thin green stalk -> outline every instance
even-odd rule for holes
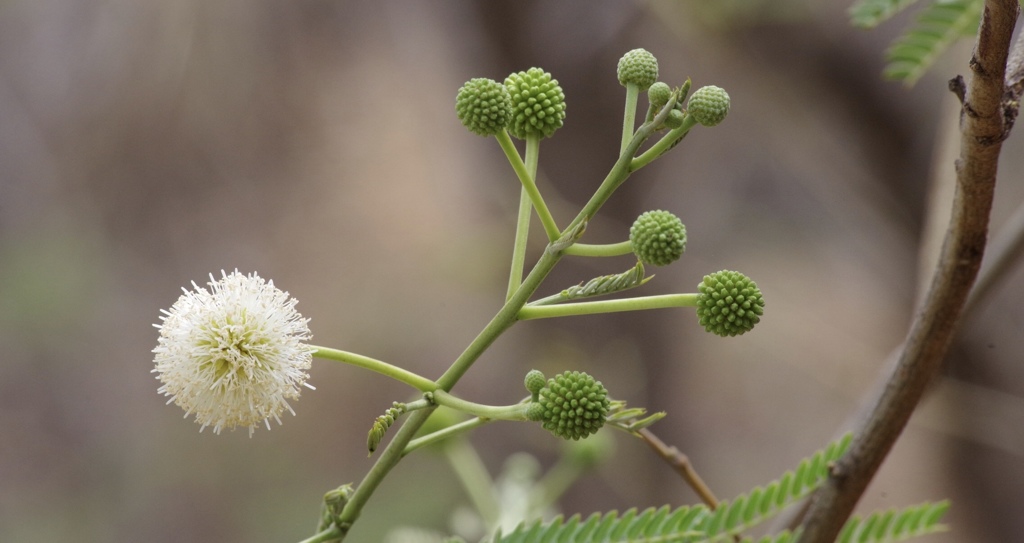
[[[541,258],[513,296],[469,345],[437,382],[439,388],[447,391],[451,389],[471,366],[496,339],[516,322],[516,315],[561,257],[560,252],[546,251]],[[423,409],[415,412],[408,417],[356,489],[340,515],[346,534],[349,526],[360,516],[363,507],[392,468],[400,461],[406,448],[433,409]]]
[[[627,179],[632,171],[630,165],[633,157],[639,148],[653,133],[656,127],[663,123],[676,103],[676,99],[674,95],[668,103],[652,121],[644,124],[636,132],[626,149],[621,153],[619,158],[594,194],[578,215],[562,233],[573,231],[580,223],[590,220],[623,182]]]
[[[471,501],[488,527],[488,531],[497,524],[500,514],[499,504],[494,494],[494,486],[493,481],[477,451],[467,440],[456,440],[444,447],[445,455],[457,477],[466,491]]]
[[[407,455],[415,450],[425,446],[431,445],[458,435],[475,428],[494,422],[493,419],[476,417],[447,427],[443,429],[418,438],[414,439],[407,445],[402,454],[403,456]]]
[[[371,370],[409,385],[423,392],[429,392],[439,388],[436,383],[422,376],[382,361],[354,353],[320,346],[311,346],[317,350],[313,353],[314,357],[332,360]]]
[[[532,207],[528,186],[524,184],[521,190],[516,232],[508,287],[506,297],[507,301],[521,284],[524,267],[530,223],[532,216]],[[540,137],[536,135],[526,137],[526,173],[529,179],[535,179],[539,161],[539,151]]]
[[[584,315],[677,307],[696,307],[700,294],[670,294],[663,295],[629,298],[623,299],[538,306],[529,305],[521,309],[519,313],[519,320],[527,320],[543,318]]]
[[[632,253],[632,246],[629,240],[613,244],[582,244],[578,243],[568,247],[565,251],[565,255],[595,257],[607,257],[618,256]]]
[[[626,88],[626,93],[625,109],[623,119],[622,140],[621,138],[620,154],[625,152],[634,135],[636,108],[640,91],[638,86],[634,83],[627,83]]]
[[[683,124],[679,127],[670,131],[650,148],[638,157],[632,159],[630,166],[630,171],[635,171],[645,166],[656,159],[669,149],[676,142],[688,133],[688,131],[698,124],[691,114],[686,114],[683,119]]]
[[[523,161],[506,131],[502,131],[495,136],[506,156],[524,187],[529,195],[532,204],[536,210],[550,242],[554,240],[559,236],[559,230],[545,202],[536,185],[536,167],[531,171]],[[526,152],[529,156],[529,147]]]
[[[563,255],[564,248],[552,250],[563,243],[551,242],[520,287],[442,376],[437,381],[438,388],[449,392],[470,367],[499,336],[516,322],[520,311]],[[388,473],[400,460],[416,433],[434,409],[424,409],[412,413],[404,422],[355,491],[339,516],[343,525],[341,539],[361,513],[362,509]],[[675,99],[650,123],[645,123],[635,134],[626,151],[619,158],[594,195],[569,226],[561,233],[567,236],[576,231],[578,226],[592,217],[611,195],[629,176],[630,158],[653,131],[657,123],[663,122]]]
[[[340,529],[337,526],[333,525],[328,528],[298,543],[327,543],[336,541],[340,541],[343,535]]]
[[[506,297],[507,301],[521,285],[525,261],[530,221],[532,214],[532,207],[525,185],[521,190],[515,238]]]
[[[505,406],[493,406],[476,403],[456,397],[442,390],[437,390],[430,394],[436,404],[463,412],[478,417],[499,420],[505,420],[522,421],[526,420],[526,409],[528,404],[521,403]]]

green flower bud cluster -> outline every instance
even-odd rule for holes
[[[539,68],[531,68],[525,72],[512,73],[505,80],[504,85],[510,95],[513,114],[508,131],[514,136],[522,140],[532,136],[544,138],[549,137],[563,125],[566,109],[565,96],[557,80],[553,79],[551,74]]]
[[[493,80],[484,78],[474,78],[463,85],[458,92],[456,102],[456,110],[458,117],[464,126],[474,133],[485,137],[494,135],[505,129],[508,125],[512,115],[512,107],[509,93],[504,85]]]
[[[687,110],[702,126],[714,126],[722,122],[728,114],[730,107],[730,97],[724,89],[716,86],[704,86],[693,93],[688,102]]]
[[[546,386],[540,391],[538,400],[528,408],[527,418],[541,421],[545,429],[565,439],[579,440],[596,432],[603,426],[610,404],[605,386],[587,373],[575,371],[568,371],[548,380]]]
[[[533,401],[537,401],[540,392],[547,382],[546,378],[541,371],[535,369],[528,372],[524,379],[524,384],[527,390],[531,393]]]
[[[687,239],[685,227],[679,218],[667,211],[657,210],[646,212],[640,215],[630,228],[630,243],[633,251],[641,262],[658,266],[665,266],[679,259],[684,252]]]
[[[647,116],[647,121],[651,121],[668,102],[671,99],[673,92],[677,92],[677,101],[660,128],[676,129],[682,126],[685,117],[685,113],[682,106],[690,90],[691,82],[688,78],[683,85],[674,91],[666,82],[657,82],[652,85],[648,91],[649,110]],[[671,146],[673,147],[678,144],[678,140]]]
[[[750,330],[760,321],[765,303],[760,290],[753,281],[741,273],[733,271],[723,270],[704,277],[698,287],[700,294],[697,304],[697,315],[700,323],[707,331],[723,337],[741,335]]]
[[[648,90],[648,98],[650,105],[656,109],[659,109],[665,106],[671,98],[672,91],[669,85],[664,82],[655,82]]]
[[[677,109],[672,109],[674,110],[670,111],[668,116],[664,122],[664,126],[670,129],[675,129],[681,127],[683,123],[685,116],[681,110]]]
[[[627,52],[618,62],[617,74],[619,82],[624,86],[635,84],[641,91],[646,90],[656,82],[658,77],[658,63],[654,55],[641,47]]]

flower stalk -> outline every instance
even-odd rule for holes
[[[370,370],[404,383],[423,392],[429,392],[437,389],[437,384],[426,378],[407,370],[382,361],[354,353],[326,347],[314,346],[315,350],[313,356],[319,358],[336,361]]]

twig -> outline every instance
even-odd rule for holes
[[[831,468],[829,477],[812,502],[798,543],[829,543],[834,541],[854,507],[905,426],[928,384],[939,371],[984,253],[1001,143],[1005,139],[1004,96],[1004,77],[1011,37],[1019,9],[1017,0],[986,0],[974,54],[970,64],[972,73],[967,83],[961,118],[961,155],[957,163],[957,185],[951,222],[929,292],[911,327],[893,374],[869,417],[858,429],[848,452]]]
[[[686,455],[673,446],[667,445],[648,429],[644,428],[636,432],[643,441],[663,459],[678,472],[685,481],[698,495],[709,508],[713,510],[719,506],[719,501],[697,473]]]

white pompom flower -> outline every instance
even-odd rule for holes
[[[244,275],[235,270],[231,275],[223,272],[220,281],[210,275],[209,291],[193,283],[194,291],[183,289],[184,293],[169,310],[162,310],[161,323],[154,325],[160,332],[152,370],[162,384],[157,390],[186,411],[185,418],[192,414],[202,430],[210,425],[216,434],[225,428],[248,427],[250,438],[256,426],[262,421],[270,429],[269,419],[273,418],[280,424],[280,415],[285,409],[295,415],[287,400],[298,400],[301,386],[312,387],[306,383],[314,349],[305,342],[311,338],[308,322],[295,310],[296,300],[256,274]]]

